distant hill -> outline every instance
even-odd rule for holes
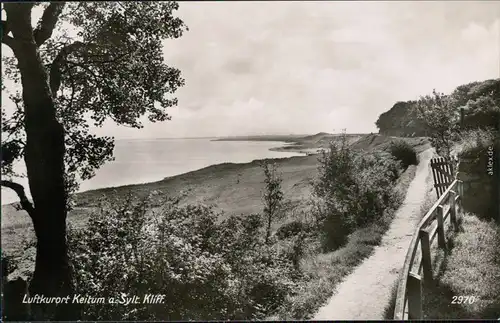
[[[285,146],[272,148],[270,150],[277,151],[298,152],[307,154],[316,153],[318,149],[324,148],[328,147],[330,141],[338,139],[341,134],[333,134],[324,132],[320,132],[313,135],[274,135],[240,136],[213,139],[213,141],[279,141],[289,143]],[[366,134],[347,134],[348,142],[351,144]]]
[[[335,135],[324,132],[320,132],[314,135],[306,136],[302,138],[301,139],[301,140],[306,141],[316,141],[326,137],[331,137]]]
[[[341,134],[333,134],[321,132],[314,135],[310,135],[295,139],[292,144],[281,147],[273,148],[270,150],[279,151],[283,151],[307,153],[307,154],[316,153],[320,149],[328,147],[330,142],[340,139]],[[347,138],[348,144],[352,144],[367,134],[346,134]]]
[[[430,148],[430,144],[427,137],[402,137],[390,136],[379,134],[369,134],[360,138],[356,141],[351,144],[351,148],[355,150],[371,151],[378,150],[384,150],[388,149],[393,141],[403,140],[407,142],[419,152],[423,151],[428,148]]]
[[[231,136],[213,139],[212,141],[272,141],[293,142],[299,139],[308,136],[304,134],[291,134],[289,135],[260,135],[238,136]]]

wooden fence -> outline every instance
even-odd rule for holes
[[[454,164],[457,162],[451,158],[438,157],[430,160],[431,167],[434,181],[434,185],[437,196],[439,198],[451,184],[455,178],[455,170]]]
[[[402,320],[423,319],[422,300],[423,288],[433,281],[433,276],[431,247],[435,241],[438,247],[442,249],[446,248],[446,231],[451,225],[455,231],[459,231],[459,223],[457,217],[461,214],[462,206],[463,182],[456,179],[451,184],[443,193],[420,222],[415,231],[406,256],[401,277],[398,286],[394,314],[394,320]]]

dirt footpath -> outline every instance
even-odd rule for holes
[[[420,162],[416,170],[416,174],[408,189],[407,194],[402,206],[395,214],[394,220],[382,240],[381,245],[376,247],[371,257],[367,259],[339,284],[335,293],[330,299],[327,304],[321,307],[313,320],[378,320],[383,319],[383,312],[389,301],[392,287],[398,278],[399,273],[402,268],[409,244],[414,230],[420,219],[422,205],[428,194],[436,194],[432,189],[432,176],[429,162],[433,155],[433,149],[428,149],[420,154]]]

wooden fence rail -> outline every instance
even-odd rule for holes
[[[394,316],[394,320],[402,320],[423,319],[422,298],[424,288],[433,281],[433,274],[431,248],[434,242],[437,242],[438,248],[442,249],[446,248],[446,228],[452,226],[456,232],[459,228],[458,216],[461,214],[462,206],[463,182],[456,179],[451,184],[443,193],[436,202],[421,220],[416,229],[409,247],[405,260],[401,277],[398,286],[395,305]]]

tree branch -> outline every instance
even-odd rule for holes
[[[35,214],[35,210],[32,204],[27,197],[24,190],[24,187],[20,184],[10,181],[6,180],[2,180],[0,185],[11,189],[15,191],[18,196],[20,200],[20,203],[22,207],[29,215],[32,219],[34,218]]]
[[[76,89],[76,88],[73,76],[73,72],[70,70],[69,72],[71,84],[71,96],[69,105],[70,109],[73,107],[73,103],[75,95]]]
[[[32,36],[31,19],[31,11],[35,3],[25,2],[21,2],[18,1],[14,2],[3,3],[3,8],[7,15],[7,19],[2,27],[5,27],[7,31],[5,34],[6,35],[12,31],[13,36],[16,41],[28,40]]]
[[[11,32],[10,27],[7,21],[2,19],[0,27],[2,31],[2,43],[6,44],[8,46],[13,50],[16,45],[15,39],[8,35]]]
[[[82,64],[74,62],[67,61],[68,55],[79,50],[87,48],[98,48],[98,46],[94,43],[89,42],[85,43],[78,41],[70,44],[63,47],[50,65],[49,80],[51,90],[53,95],[55,96],[60,87],[61,83],[61,79],[62,68],[65,63],[69,63],[75,66],[81,67],[85,69],[93,75],[95,79],[97,79],[96,75],[89,68],[85,66],[85,63],[92,64],[98,64],[115,63],[125,58],[133,53],[132,51],[127,52],[119,54],[114,58],[105,60],[87,60]],[[82,55],[85,59],[87,55]]]
[[[89,67],[79,63],[71,61],[68,60],[67,63],[75,67],[79,67],[87,71],[94,79],[98,84],[100,78],[96,75],[94,71],[92,71]]]
[[[61,81],[61,69],[66,58],[70,53],[86,46],[86,44],[78,41],[68,45],[61,49],[61,50],[55,58],[51,65],[50,70],[50,74],[49,78],[50,82],[50,86],[53,96],[55,96],[60,87]]]
[[[90,60],[87,58],[92,57],[101,57],[104,55],[84,55],[80,56],[85,59],[85,63],[92,64],[100,64],[115,63],[120,61],[134,53],[133,51],[127,51],[129,52],[122,53],[118,55],[114,58],[99,60]]]
[[[53,31],[57,23],[59,17],[65,5],[65,2],[51,2],[47,8],[45,9],[36,29],[34,30],[33,34],[35,42],[37,46],[41,45],[52,36]]]

